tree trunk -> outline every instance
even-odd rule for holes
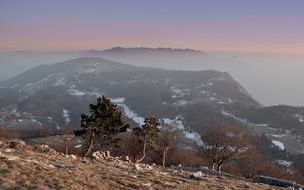
[[[93,133],[90,138],[90,141],[89,146],[84,156],[85,157],[87,157],[91,151],[93,146],[94,140],[94,138],[95,134]]]
[[[167,151],[168,151],[166,147],[163,152],[163,159],[162,166],[165,167],[166,157]]]
[[[65,143],[65,154],[68,155],[69,151],[69,143]]]
[[[146,149],[147,139],[145,136],[144,141],[143,149],[142,156],[142,157],[135,162],[138,163],[139,163],[145,158],[146,154]]]
[[[212,169],[214,172],[215,168],[215,162],[213,162],[212,165]]]
[[[220,174],[221,172],[221,170],[223,163],[222,163],[218,164],[218,166],[217,170]]]

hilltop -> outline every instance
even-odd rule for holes
[[[57,152],[46,145],[40,145],[30,146],[18,140],[12,141],[0,141],[0,166],[1,170],[0,175],[0,189],[103,189],[176,189],[248,189],[258,189],[260,190],[285,189],[261,184],[257,184],[240,180],[241,179],[220,175],[211,174],[206,172],[196,173],[179,169],[168,168],[164,169],[155,165],[154,166],[146,165],[136,165],[120,159],[114,158],[103,160],[83,158],[72,155],[65,156],[64,154]]]

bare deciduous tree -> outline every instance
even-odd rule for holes
[[[162,130],[160,136],[159,142],[162,152],[162,166],[165,167],[166,163],[166,158],[169,151],[173,148],[176,143],[178,133],[175,129],[171,128],[167,128],[167,129]]]
[[[253,147],[253,139],[252,135],[248,132],[232,126],[223,124],[216,124],[218,125],[209,126],[206,131],[202,136],[202,141],[205,143],[202,145],[202,149],[206,157],[211,164],[212,170],[215,170],[215,166],[217,166],[217,171],[221,172],[221,169],[224,163],[228,162],[232,160],[236,160],[243,156],[247,151]]]
[[[74,138],[74,130],[73,126],[66,124],[68,125],[65,125],[61,130],[61,132],[64,136],[64,140],[63,138],[65,145],[65,154],[68,155],[69,153],[69,149],[72,144],[73,144]]]

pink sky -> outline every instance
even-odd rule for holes
[[[101,49],[110,48],[116,46],[131,47],[136,46],[159,47],[191,48],[206,51],[243,51],[267,53],[304,54],[304,27],[302,23],[304,18],[304,1],[296,1],[288,2],[280,0],[276,1],[242,1],[238,0],[226,1],[162,1],[158,0],[151,2],[144,1],[140,2],[133,0],[123,1],[99,1],[95,0],[89,1],[70,0],[62,1],[40,1],[36,0],[20,1],[0,0],[0,51],[31,50],[29,51],[71,50]]]

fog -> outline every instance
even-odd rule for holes
[[[304,106],[304,77],[303,73],[304,69],[304,57],[294,56],[270,55],[252,55],[248,54],[242,55],[230,53],[208,53],[200,55],[182,54],[171,55],[165,54],[142,54],[134,53],[120,54],[113,53],[101,53],[100,56],[117,61],[130,64],[142,66],[156,67],[168,69],[181,70],[202,70],[211,69],[228,72],[235,79],[244,86],[251,95],[262,104],[266,106],[282,104],[298,106]]]
[[[52,64],[57,62],[61,62],[66,60],[76,58],[80,56],[79,52],[31,52],[15,51],[17,52],[4,53],[0,53],[0,82],[3,81],[7,80],[29,69],[39,65],[46,64]]]
[[[252,72],[250,70],[242,74],[240,73],[233,72],[233,70],[230,71],[233,76],[245,86],[256,99],[265,105],[284,104],[298,106],[304,106],[304,73],[303,75],[304,67],[304,57],[290,56],[276,56],[243,56],[242,59],[255,68]]]
[[[125,53],[121,52],[110,51],[102,52],[103,51],[93,54],[81,52],[57,53],[54,52],[50,53],[17,52],[0,55],[0,81],[6,80],[26,70],[41,64],[50,64],[59,62],[83,56],[97,56],[132,65],[151,67],[178,70],[192,70],[196,71],[201,70],[211,69],[228,72],[236,80],[245,87],[250,94],[258,101],[265,106],[282,104],[298,106],[304,106],[304,77],[303,73],[304,69],[304,57],[297,56],[259,55],[246,55],[236,54],[212,53],[201,54],[185,52],[174,53],[170,52],[129,52]]]

